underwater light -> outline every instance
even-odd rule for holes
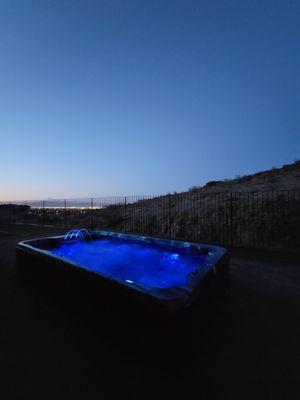
[[[175,253],[172,254],[167,256],[168,260],[171,262],[175,262],[179,260],[180,256],[179,254]]]

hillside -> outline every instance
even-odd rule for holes
[[[254,247],[299,249],[300,245],[300,160],[292,164],[227,181],[209,182],[202,187],[192,188],[186,192],[177,193],[156,197],[135,199],[131,203],[129,198],[125,211],[124,205],[109,207],[96,213],[94,220],[96,226],[114,230],[123,230],[127,231],[188,240],[237,245]]]
[[[272,169],[248,175],[235,177],[235,179],[219,181],[211,181],[207,183],[202,187],[192,187],[190,191],[213,192],[242,192],[261,191],[284,190],[296,190],[300,189],[300,160],[299,160],[291,164],[285,165],[280,168],[272,168]]]

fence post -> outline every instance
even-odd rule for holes
[[[44,227],[45,221],[45,202],[43,199],[42,204],[42,224]]]
[[[64,201],[64,228],[67,229],[67,211],[66,202],[66,198]]]
[[[233,213],[232,196],[232,191],[230,194],[230,244],[233,245]]]
[[[11,200],[9,203],[10,207],[9,212],[10,210],[9,214],[9,218],[8,222],[10,223],[13,223],[13,208]]]
[[[168,237],[171,238],[171,194],[169,194],[168,197]]]
[[[93,229],[93,198],[91,198],[91,207],[90,222],[90,228]]]
[[[127,233],[127,199],[125,195],[124,200],[124,232]]]

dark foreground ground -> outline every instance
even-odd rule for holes
[[[178,318],[167,320],[149,315],[141,309],[138,313],[124,307],[112,307],[110,301],[96,301],[86,293],[65,291],[44,282],[29,284],[19,279],[15,267],[14,245],[20,240],[58,233],[58,229],[0,225],[0,315],[1,319],[0,336],[0,398],[4,400],[17,399],[39,400],[54,399],[177,399],[286,399],[299,398],[300,278],[300,267],[297,257],[253,252],[233,252],[230,267],[230,283],[227,290],[204,298],[192,311]]]

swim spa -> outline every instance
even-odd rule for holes
[[[228,253],[225,248],[206,244],[156,238],[103,231],[89,232],[85,230],[72,230],[67,235],[30,240],[18,243],[17,250],[18,269],[24,273],[34,264],[41,272],[45,267],[55,270],[68,271],[82,278],[86,277],[112,287],[122,289],[121,291],[146,303],[168,310],[175,310],[184,308],[191,304],[201,284],[206,278],[220,275],[228,267]],[[56,279],[60,279],[58,274]]]

